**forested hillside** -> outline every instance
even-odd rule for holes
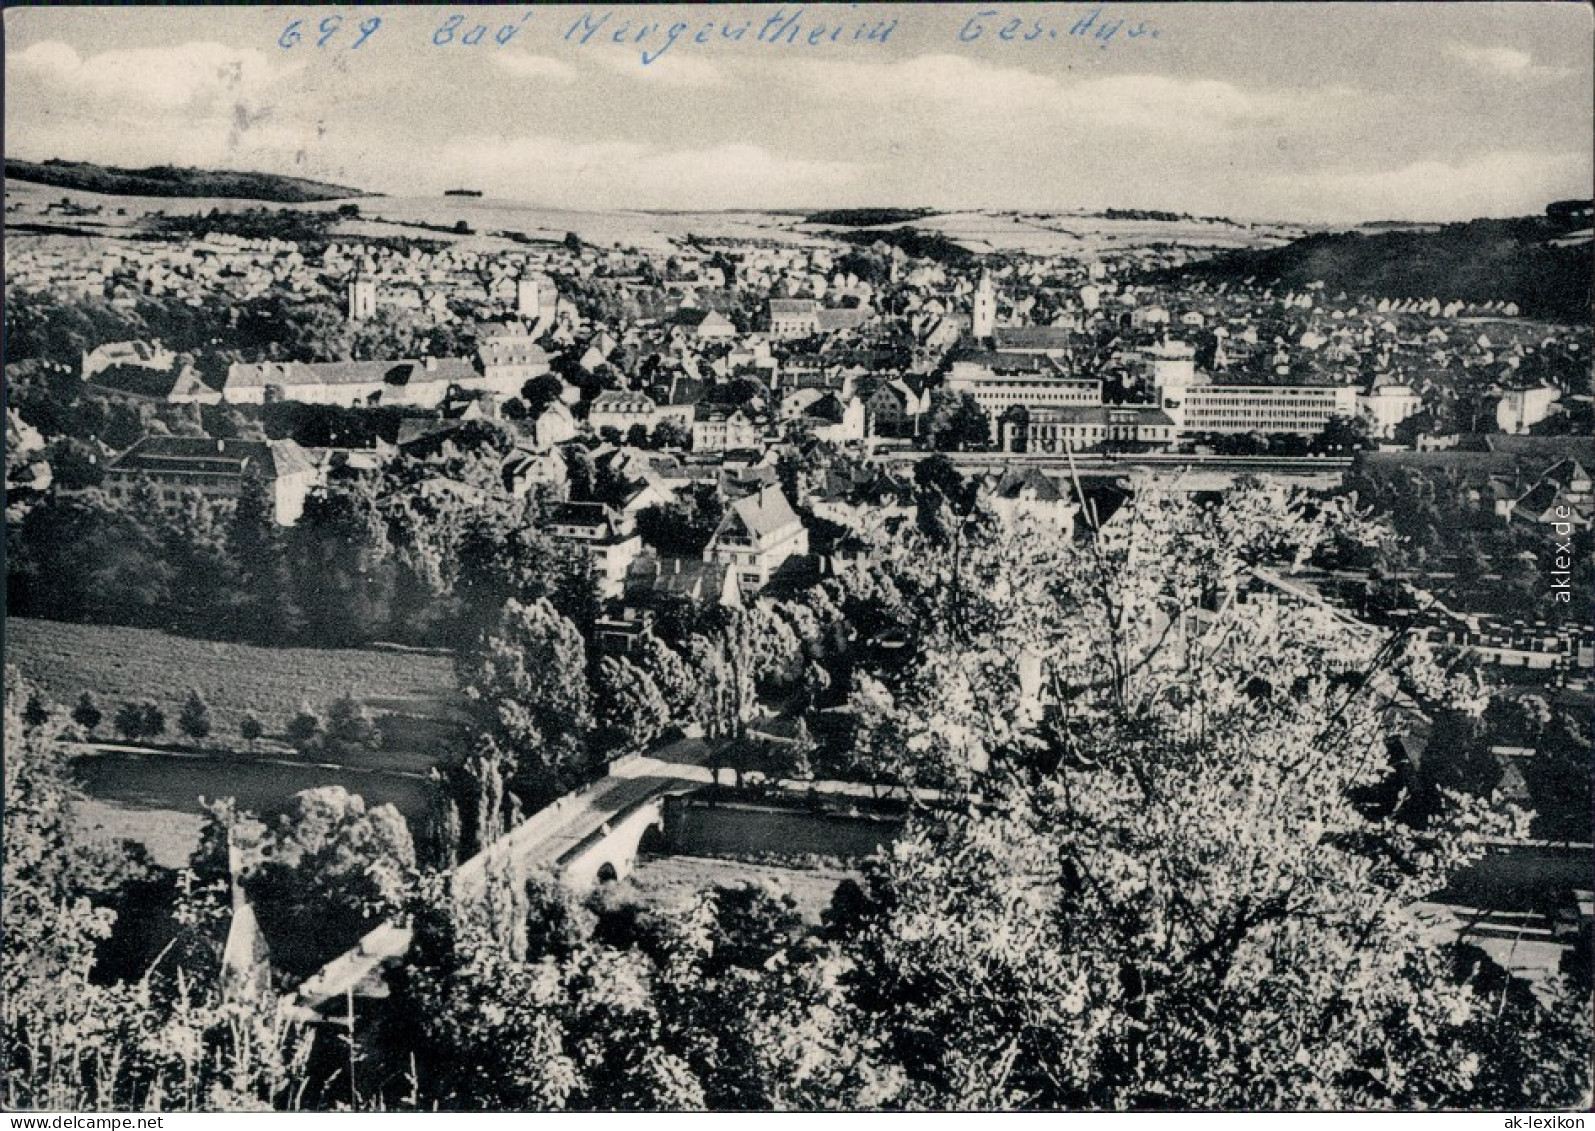
[[[5,163],[5,178],[33,182],[55,187],[107,194],[191,198],[236,198],[288,203],[304,203],[366,196],[361,190],[308,180],[261,173],[159,166],[137,170],[53,159],[41,163],[9,159]]]
[[[1525,317],[1567,322],[1588,322],[1591,309],[1590,244],[1557,247],[1547,242],[1563,234],[1545,218],[1531,217],[1515,219],[1484,219],[1449,225],[1433,231],[1394,231],[1371,235],[1349,232],[1315,234],[1274,249],[1242,250],[1155,274],[1154,281],[1174,283],[1182,281],[1238,282],[1247,279],[1295,288],[1321,280],[1329,290],[1385,297],[1516,303]]]

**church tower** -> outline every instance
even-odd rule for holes
[[[975,289],[972,310],[972,336],[977,339],[991,338],[996,324],[996,297],[994,284],[988,271],[983,269],[981,273]]]
[[[556,313],[558,291],[552,281],[545,275],[533,272],[528,267],[516,281],[516,310],[519,317],[534,326],[540,321],[551,323]]]
[[[356,322],[375,316],[377,289],[375,281],[362,265],[356,268],[347,285],[347,312],[349,321]]]

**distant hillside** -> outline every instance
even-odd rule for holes
[[[51,159],[42,163],[5,159],[5,178],[34,182],[54,187],[106,194],[161,197],[253,199],[279,203],[304,203],[342,199],[370,195],[355,189],[313,181],[261,173],[208,170],[163,166],[135,170]]]
[[[298,243],[302,249],[321,251],[331,242],[331,229],[355,206],[346,204],[336,211],[248,208],[234,212],[222,212],[213,208],[208,215],[156,215],[145,217],[141,224],[144,231],[161,237],[203,239],[217,233],[252,240],[276,239]],[[392,248],[406,254],[417,249],[431,254],[447,246],[447,242],[404,235],[363,235],[360,240],[365,244]],[[438,225],[408,225],[414,227],[453,231]],[[522,236],[520,242],[533,242]]]
[[[805,223],[841,227],[868,227],[892,224],[919,219],[931,214],[925,209],[877,208],[830,209],[806,216]]]
[[[941,233],[923,231],[910,227],[879,230],[856,230],[834,233],[834,238],[866,248],[880,242],[897,248],[910,256],[929,259],[950,265],[961,266],[973,262],[976,257],[974,253]]]
[[[1393,298],[1433,298],[1471,302],[1515,302],[1525,317],[1572,323],[1588,322],[1591,312],[1591,264],[1588,246],[1551,247],[1545,242],[1562,234],[1558,227],[1540,217],[1502,220],[1476,220],[1423,231],[1405,230],[1365,234],[1354,232],[1312,234],[1279,248],[1237,251],[1152,275],[1151,281],[1167,283],[1198,279],[1214,282],[1238,282],[1251,276],[1259,283],[1298,287],[1321,280],[1329,291]]]
[[[1177,223],[1183,221],[1222,224],[1234,227],[1242,227],[1229,217],[1213,216],[1198,217],[1190,214],[1156,210],[1108,208],[1104,211],[1088,214],[1096,218],[1120,221],[1148,221],[1168,223]]]

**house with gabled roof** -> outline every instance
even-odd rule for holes
[[[802,410],[800,419],[811,427],[815,438],[835,443],[863,441],[866,433],[866,409],[863,401],[856,397],[840,397],[834,393],[825,393]]]
[[[867,432],[872,435],[889,436],[911,436],[917,434],[920,418],[928,409],[929,397],[918,392],[901,379],[877,381],[864,398]]]
[[[1545,527],[1553,527],[1558,523],[1589,526],[1592,519],[1590,475],[1576,459],[1564,459],[1547,469],[1529,489],[1496,511],[1509,520]]]
[[[809,551],[808,532],[778,485],[770,485],[731,502],[704,551],[704,560],[724,564],[735,572],[738,586],[745,597],[760,591],[783,563],[794,556],[807,555]]]
[[[675,324],[688,332],[691,337],[697,340],[714,340],[731,338],[737,334],[735,325],[722,312],[683,306],[675,315]]]
[[[655,472],[650,469],[642,472],[639,478],[630,485],[619,508],[621,515],[633,518],[644,510],[658,506],[669,506],[677,500],[673,492]]]
[[[535,446],[544,451],[573,439],[577,433],[576,423],[569,407],[563,400],[556,399],[546,406],[533,423],[532,429]]]
[[[716,451],[756,447],[759,443],[759,433],[752,419],[741,408],[701,402],[695,406],[691,429],[693,450],[697,452]]]
[[[854,531],[861,531],[898,518],[914,516],[916,509],[916,492],[913,483],[881,467],[858,467],[846,470],[829,468],[814,477],[813,485],[804,501],[809,511],[817,517]]]
[[[127,366],[162,372],[172,369],[176,363],[176,355],[157,339],[153,342],[131,341],[104,344],[91,351],[83,351],[80,371],[83,379],[88,380],[98,373],[115,366]]]
[[[819,304],[811,299],[772,299],[768,300],[767,323],[772,338],[788,338],[805,337],[820,331]]]
[[[567,481],[567,472],[564,460],[557,451],[535,451],[518,447],[504,458],[500,471],[506,490],[516,497],[524,497],[540,486],[548,486],[558,493],[564,493]]]
[[[118,397],[147,401],[162,401],[174,404],[217,404],[222,398],[220,392],[206,384],[192,366],[163,370],[140,366],[118,365],[99,370],[89,381],[92,386]]]
[[[276,401],[352,406],[397,405],[433,408],[441,404],[453,384],[468,389],[484,389],[484,380],[468,358],[428,358],[416,360],[356,360],[319,363],[281,362],[235,363],[230,366],[221,396],[229,403],[259,404]]]
[[[671,601],[683,601],[698,604],[714,604],[726,607],[741,607],[742,592],[738,585],[735,571],[722,562],[662,556],[647,550],[632,562],[626,575],[624,589],[626,606],[630,609],[655,609]]]
[[[628,569],[643,549],[641,538],[635,532],[634,518],[600,502],[567,502],[556,508],[549,518],[548,531],[554,539],[582,546],[591,556],[594,576],[601,597],[608,599],[622,596]]]
[[[1591,475],[1577,459],[1568,458],[1559,461],[1548,469],[1542,476],[1542,481],[1556,484],[1564,500],[1573,504],[1589,504],[1592,494],[1592,482]]]
[[[186,493],[195,493],[214,504],[232,505],[242,492],[247,479],[252,476],[262,479],[272,500],[274,518],[279,525],[292,525],[302,512],[306,495],[316,483],[319,474],[314,460],[293,440],[212,439],[207,437],[149,436],[116,457],[106,466],[104,486],[113,499],[128,499],[141,481],[151,484],[164,508],[180,508]]]
[[[526,381],[550,372],[550,359],[531,332],[520,322],[492,324],[480,330],[476,362],[486,387],[505,396],[516,396]]]
[[[1072,536],[1075,516],[1079,509],[1070,491],[1037,467],[1029,466],[989,474],[977,482],[977,497],[985,507],[1009,522],[1024,518],[1042,519],[1066,537]]]

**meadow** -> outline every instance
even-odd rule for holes
[[[620,892],[643,903],[664,909],[683,910],[703,892],[715,887],[754,883],[791,896],[798,912],[809,924],[819,924],[823,912],[829,908],[837,886],[846,879],[861,880],[860,871],[836,867],[801,868],[686,855],[641,856],[631,874],[621,882]]]
[[[282,730],[305,703],[322,715],[332,700],[349,693],[372,711],[384,733],[383,749],[363,754],[358,769],[424,773],[437,761],[460,717],[451,657],[432,653],[362,649],[268,648],[186,638],[151,630],[66,623],[14,617],[5,621],[5,658],[63,711],[63,722],[83,691],[93,691],[105,716],[95,736],[114,742],[114,713],[121,702],[155,700],[167,717],[167,742],[181,743],[176,720],[191,689],[198,690],[209,706],[213,730],[206,746],[244,749],[238,726],[252,712],[265,727],[262,751],[280,750]]]
[[[116,706],[127,701],[155,700],[167,717],[166,751],[83,750],[72,766],[89,799],[82,810],[87,825],[106,837],[138,840],[163,866],[181,866],[197,842],[203,801],[232,796],[242,808],[267,818],[284,810],[300,790],[336,784],[364,797],[368,805],[394,804],[419,834],[434,790],[425,773],[456,750],[454,733],[460,721],[451,657],[414,651],[277,649],[190,639],[149,630],[6,618],[4,656],[52,701],[62,726],[83,690],[95,693],[105,717],[93,737],[117,743],[113,722]],[[358,698],[376,718],[385,738],[381,749],[358,752],[336,766],[290,751],[280,738],[285,723],[306,702],[319,711],[344,692]],[[178,732],[177,717],[191,688],[199,690],[210,708],[213,731],[200,750]],[[268,735],[250,751],[237,730],[245,713],[255,713]]]
[[[333,237],[351,239],[402,236],[450,244],[478,252],[526,251],[526,247],[491,233],[510,230],[532,239],[560,243],[569,231],[599,248],[623,244],[666,252],[687,235],[809,244],[825,242],[822,237],[796,229],[801,216],[754,210],[727,212],[573,211],[502,199],[419,196],[375,196],[356,199],[359,217],[337,219],[328,230]],[[350,201],[279,204],[240,198],[182,198],[93,193],[10,179],[5,186],[8,226],[35,221],[109,238],[127,238],[137,233],[149,215],[184,216],[239,212],[263,207],[304,212],[329,212]],[[97,215],[64,217],[43,214],[44,207],[66,198],[82,208],[101,208]],[[473,232],[469,235],[457,234],[451,229],[462,219]]]

